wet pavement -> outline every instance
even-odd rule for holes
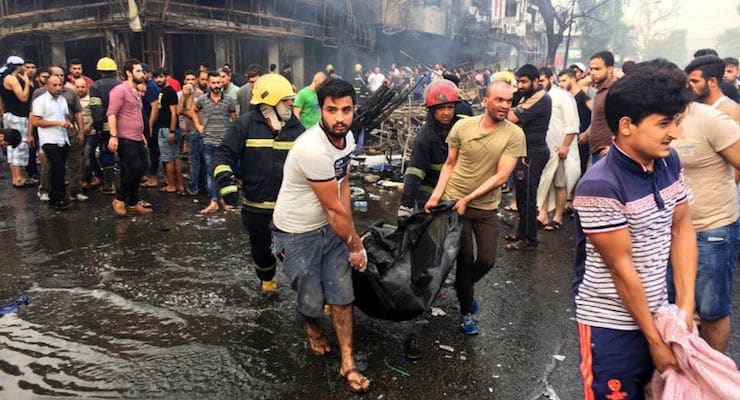
[[[79,204],[67,212],[50,211],[31,189],[12,189],[6,176],[0,183],[0,302],[10,301],[22,292],[30,295],[32,303],[0,319],[0,399],[70,398],[199,399],[355,399],[338,375],[339,356],[314,357],[306,348],[303,326],[294,310],[294,297],[281,270],[278,274],[279,294],[265,298],[257,289],[257,279],[250,266],[248,242],[237,211],[205,217],[196,214],[205,202],[144,190],[146,198],[154,203],[155,212],[151,216],[123,219],[113,217],[109,196],[93,194],[89,203]],[[583,390],[579,379],[576,329],[569,292],[572,274],[573,224],[569,218],[560,232],[542,234],[543,243],[537,252],[511,253],[500,249],[496,268],[476,286],[482,308],[479,317],[481,332],[477,337],[464,337],[457,328],[458,307],[451,285],[445,285],[435,305],[448,314],[399,323],[371,319],[356,310],[354,347],[374,387],[366,399],[578,399]],[[393,222],[399,193],[372,188],[367,191],[381,195],[381,201],[369,200],[369,212],[356,214],[357,225],[366,226],[377,218]],[[412,363],[401,357],[402,340],[409,332],[416,332],[424,358]],[[735,329],[728,352],[737,360],[740,353],[740,335]],[[511,229],[502,222],[502,234]],[[327,331],[336,349],[335,336]]]

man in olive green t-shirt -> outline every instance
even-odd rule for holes
[[[314,76],[310,85],[302,89],[298,92],[294,102],[293,111],[295,115],[300,121],[304,128],[308,129],[319,122],[320,116],[320,111],[317,93],[318,88],[326,79],[326,74],[322,72],[318,72]]]
[[[461,329],[466,335],[478,334],[477,324],[472,314],[478,309],[474,299],[474,283],[480,280],[493,266],[495,261],[498,230],[497,209],[501,199],[500,186],[507,181],[516,164],[518,157],[526,156],[526,145],[524,133],[518,126],[505,120],[510,109],[515,88],[506,82],[493,81],[486,90],[483,115],[461,120],[454,125],[447,138],[449,150],[447,159],[441,171],[439,180],[431,197],[425,207],[427,212],[438,204],[440,199],[457,201],[455,208],[463,220],[463,230],[460,250],[457,261],[455,286],[461,311]],[[473,238],[477,249],[477,259],[474,252]]]

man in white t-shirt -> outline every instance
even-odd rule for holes
[[[297,309],[305,319],[309,346],[315,354],[322,355],[332,351],[317,321],[322,317],[324,304],[329,305],[341,355],[340,375],[345,378],[351,392],[362,393],[369,389],[370,381],[356,368],[352,352],[353,303],[354,298],[350,265],[361,273],[367,266],[367,257],[361,239],[355,230],[352,218],[349,179],[351,155],[355,146],[353,135],[349,129],[353,118],[355,95],[353,86],[346,81],[335,79],[326,82],[317,92],[321,115],[320,122],[304,132],[296,141],[285,162],[283,179],[273,214],[273,244],[276,255],[281,258],[292,288],[297,292]]]
[[[386,79],[386,78],[380,71],[380,67],[375,67],[368,77],[368,88],[370,92],[375,92],[382,86]]]

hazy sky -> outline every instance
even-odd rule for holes
[[[723,32],[727,29],[740,27],[740,16],[736,9],[740,0],[679,0],[680,9],[679,16],[665,25],[670,29],[687,29],[687,47],[690,53],[700,48],[715,47],[715,36]],[[641,0],[631,0],[625,11],[625,20],[629,25],[629,20],[634,14],[636,6]]]

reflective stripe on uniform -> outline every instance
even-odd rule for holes
[[[466,119],[471,117],[471,116],[463,114],[456,114],[456,117],[460,119]]]
[[[276,204],[275,202],[254,202],[250,201],[245,198],[243,202],[246,206],[262,209],[274,209]]]
[[[441,171],[442,168],[444,164],[430,164],[430,169],[434,171]]]
[[[217,165],[214,169],[214,173],[213,175],[214,177],[223,172],[233,172],[232,168],[228,165]]]
[[[281,150],[288,151],[293,147],[294,143],[293,141],[276,141],[273,139],[247,139],[244,146],[251,148],[272,148],[276,150]]]
[[[406,170],[406,175],[413,175],[418,177],[422,180],[426,177],[426,172],[420,168],[409,166]]]
[[[430,193],[430,194],[434,192],[434,187],[433,187],[426,185],[420,185],[420,186],[419,190],[426,193]]]
[[[228,185],[230,186],[226,186],[220,189],[220,192],[221,196],[225,196],[229,194],[234,193],[238,191],[238,187],[235,185]]]
[[[97,97],[90,97],[89,104],[89,106],[98,106],[102,105],[102,99]]]

